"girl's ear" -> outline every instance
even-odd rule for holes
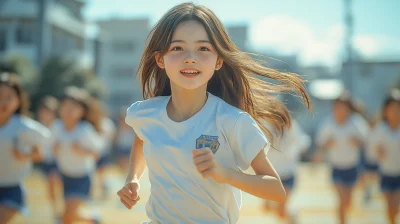
[[[215,70],[218,70],[222,67],[223,63],[223,59],[220,57],[218,57],[216,65]]]
[[[163,58],[160,53],[158,53],[155,55],[155,59],[158,66],[162,69],[166,68],[165,67],[165,65],[163,59]]]

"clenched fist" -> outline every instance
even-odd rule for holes
[[[137,204],[136,203],[140,200],[139,193],[140,185],[138,180],[134,180],[125,184],[125,185],[122,189],[117,192],[117,194],[120,198],[120,201],[129,209],[130,209]]]
[[[221,183],[225,183],[228,177],[228,172],[227,168],[222,167],[215,158],[213,153],[210,148],[206,147],[206,148],[197,149],[192,151],[193,157],[193,161],[199,173],[200,172],[204,178],[211,178],[215,180],[216,182]]]

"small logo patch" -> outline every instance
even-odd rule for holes
[[[207,147],[209,147],[212,151],[214,155],[217,151],[220,145],[219,141],[218,140],[218,136],[201,135],[196,141],[196,149]]]

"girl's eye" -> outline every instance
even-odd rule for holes
[[[181,51],[184,50],[180,47],[174,47],[170,50],[175,51]]]
[[[199,51],[210,51],[209,48],[205,47],[201,47],[200,49],[199,47]]]

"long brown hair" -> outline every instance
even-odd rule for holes
[[[384,101],[382,108],[381,115],[382,118],[381,118],[384,122],[388,123],[388,121],[386,115],[386,111],[388,106],[392,103],[399,103],[400,105],[400,90],[396,89],[393,89],[388,95]]]
[[[267,135],[271,136],[271,132],[259,122],[262,120],[266,121],[281,134],[284,127],[290,127],[290,118],[289,113],[286,107],[270,94],[282,93],[286,92],[294,94],[296,92],[308,108],[311,108],[311,102],[304,86],[304,81],[298,75],[291,73],[282,73],[276,70],[265,67],[256,61],[247,53],[241,51],[231,40],[221,22],[211,10],[203,6],[196,5],[192,3],[184,3],[174,7],[163,16],[154,27],[149,35],[148,42],[141,59],[138,71],[138,75],[140,76],[144,99],[160,96],[171,95],[170,81],[164,70],[159,68],[156,63],[155,56],[158,52],[162,55],[166,54],[171,42],[172,36],[177,26],[182,22],[191,20],[195,20],[201,23],[204,27],[210,39],[211,43],[216,50],[218,54],[224,61],[222,68],[215,72],[213,76],[208,82],[207,91],[214,95],[219,97],[229,104],[238,108],[248,113],[252,116]],[[269,83],[252,76],[253,75],[258,75],[280,82],[275,84]]]
[[[334,103],[343,103],[347,105],[352,113],[356,113],[360,115],[367,121],[369,121],[369,120],[366,114],[365,110],[361,101],[357,101],[353,98],[348,90],[344,90],[334,101]]]
[[[61,104],[65,101],[63,100],[71,100],[81,105],[84,110],[84,113],[81,119],[83,121],[87,121],[87,116],[89,109],[89,104],[90,96],[86,90],[79,88],[75,86],[69,86],[65,88],[64,93],[60,101],[60,105]]]
[[[15,74],[7,73],[0,73],[0,85],[6,85],[12,88],[17,94],[17,96],[19,100],[19,106],[14,113],[15,114],[28,115],[28,111],[30,103],[27,96],[22,87],[18,78]]]

